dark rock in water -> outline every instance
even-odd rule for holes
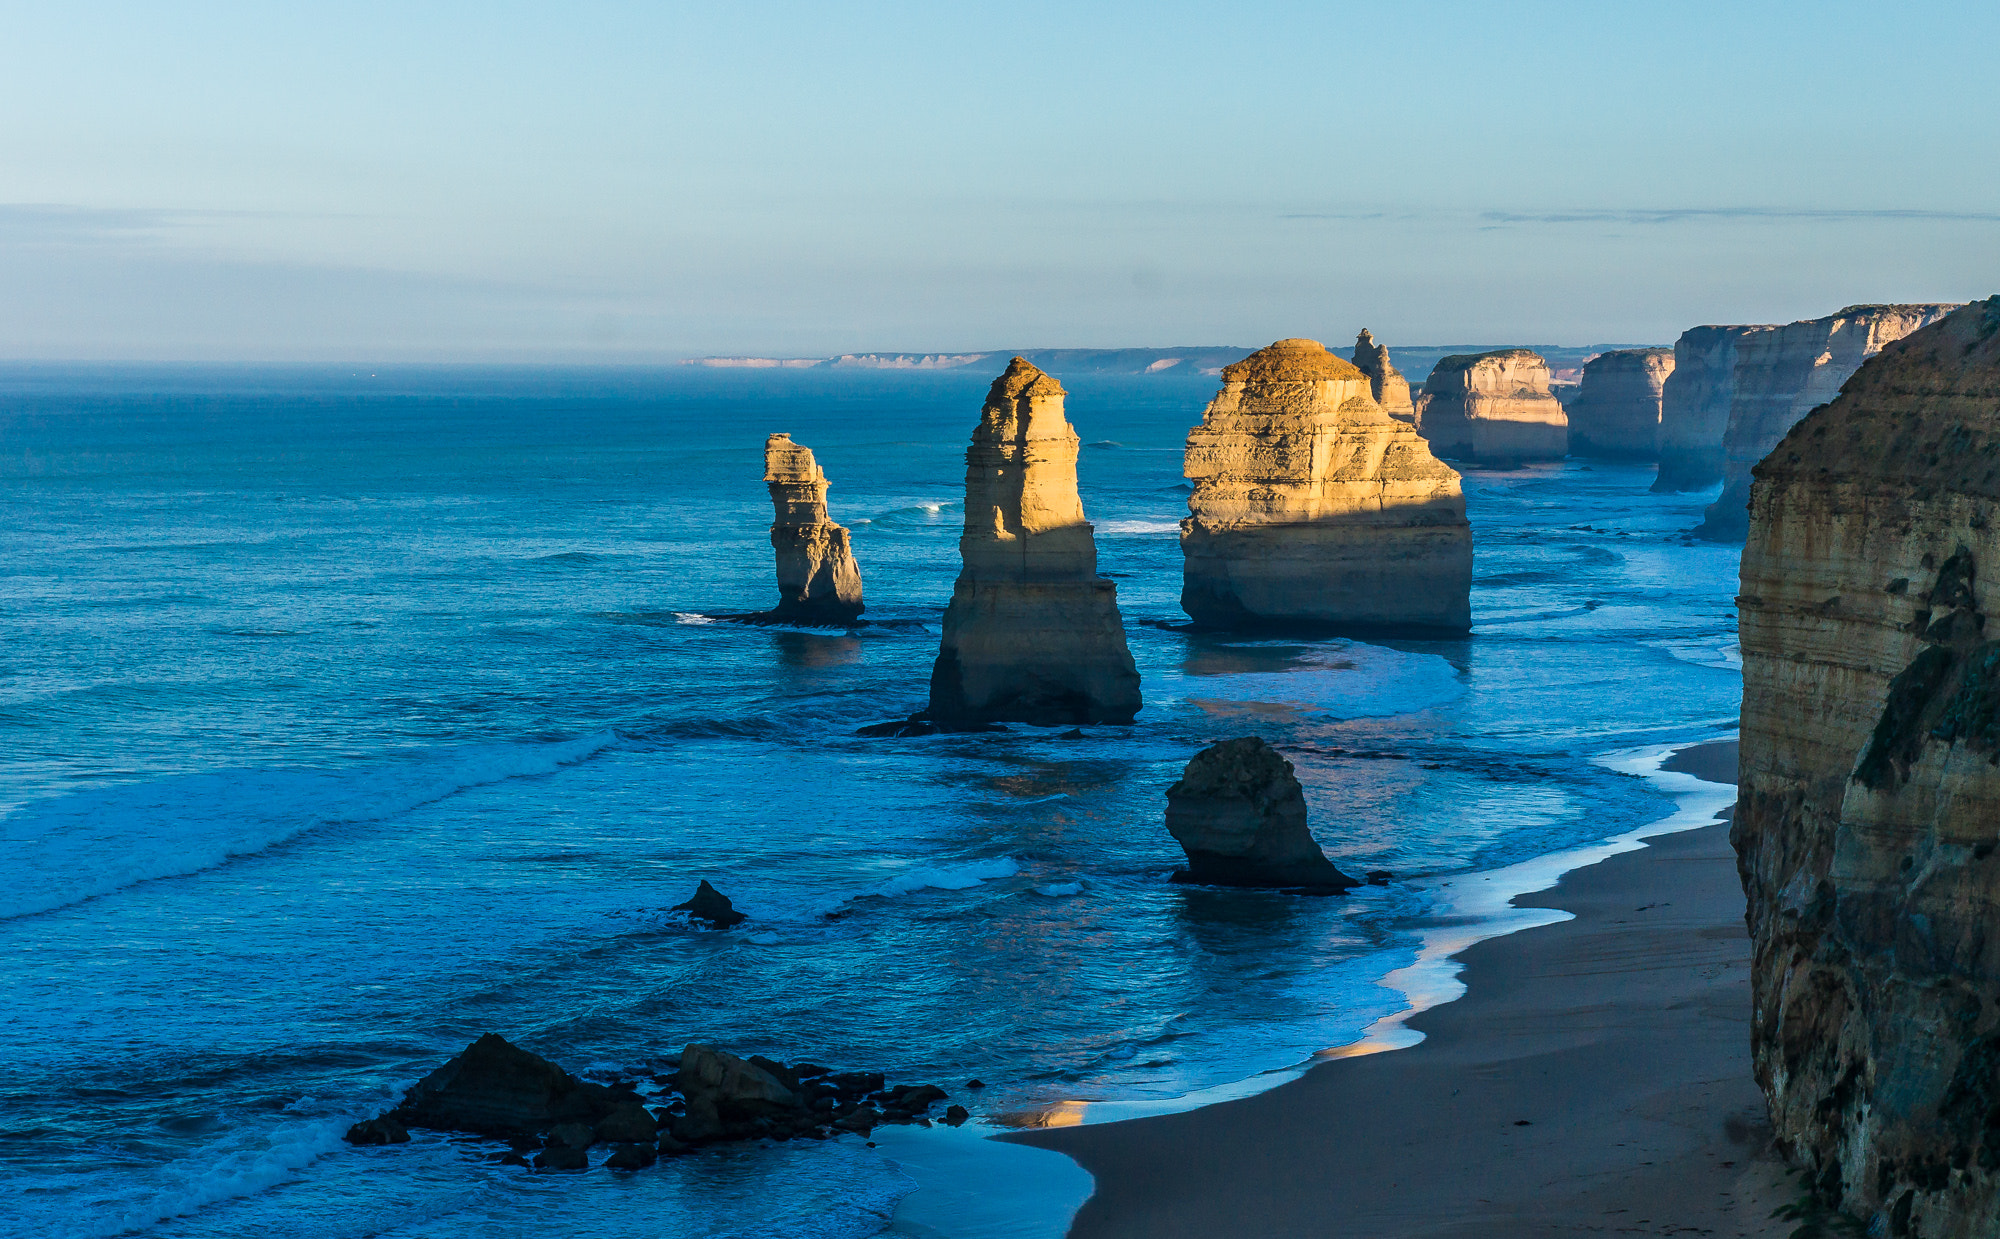
[[[717,891],[704,878],[692,898],[680,905],[676,905],[672,910],[686,912],[696,918],[706,920],[719,927],[726,928],[737,924],[747,919],[746,915],[736,911],[728,898]]]
[[[566,1122],[557,1125],[549,1132],[546,1143],[549,1148],[566,1147],[582,1149],[587,1148],[597,1140],[593,1127],[577,1122]]]
[[[884,1088],[886,1082],[882,1072],[843,1072],[831,1074],[830,1082],[843,1094],[863,1095],[878,1092]]]
[[[914,1114],[922,1114],[935,1102],[947,1098],[945,1091],[934,1085],[902,1086],[889,1091],[888,1102],[896,1108]]]
[[[969,1119],[969,1111],[963,1106],[955,1104],[947,1108],[943,1121],[953,1127],[958,1127]]]
[[[986,1087],[985,1083],[979,1079],[975,1078],[968,1081],[966,1087],[972,1090],[980,1090]]]
[[[375,1146],[410,1142],[409,1134],[402,1124],[385,1115],[353,1124],[344,1137],[346,1142],[359,1146]]]
[[[1391,871],[1383,870],[1370,870],[1365,873],[1365,881],[1372,885],[1386,885],[1395,878]]]
[[[1168,790],[1167,827],[1188,856],[1188,868],[1176,874],[1176,880],[1215,885],[1341,891],[1360,885],[1328,861],[1309,832],[1304,796],[1291,764],[1258,737],[1246,737],[1214,744],[1191,759],[1182,778]]]
[[[586,1149],[564,1145],[550,1147],[537,1154],[533,1160],[534,1168],[549,1171],[581,1171],[588,1168],[588,1158]]]
[[[904,719],[866,726],[856,731],[856,736],[905,738],[944,734],[1006,733],[1009,729],[999,723],[959,719],[942,723],[932,718],[927,710]]]
[[[683,1053],[676,1083],[686,1101],[687,1114],[675,1122],[672,1135],[685,1142],[769,1135],[777,1131],[794,1132],[814,1125],[815,1121],[804,1099],[785,1078],[792,1074],[779,1063],[777,1072],[709,1045],[690,1044]]]
[[[595,1137],[598,1142],[623,1144],[652,1141],[655,1137],[659,1123],[636,1099],[615,1110],[595,1127]]]
[[[519,1048],[490,1032],[415,1085],[387,1117],[407,1127],[505,1137],[546,1132],[558,1124],[572,1121],[592,1126],[618,1107],[618,1095],[602,1086],[581,1081],[554,1064]]]
[[[723,1138],[724,1130],[713,1099],[703,1096],[688,1100],[683,1113],[675,1117],[670,1126],[670,1137],[686,1145],[700,1145],[714,1142]]]
[[[882,1113],[871,1107],[861,1106],[844,1116],[836,1120],[833,1126],[839,1129],[865,1135],[884,1120]]]
[[[1057,738],[1066,739],[1083,739],[1087,738],[1086,733],[1079,728],[1073,728],[1060,734]]]
[[[657,1141],[656,1146],[659,1156],[674,1156],[688,1152],[691,1148],[669,1132],[662,1132]]]
[[[621,1143],[616,1146],[612,1155],[605,1163],[608,1168],[630,1170],[642,1169],[652,1165],[657,1161],[658,1152],[652,1143]]]

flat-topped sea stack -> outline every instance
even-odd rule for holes
[[[861,577],[850,547],[849,530],[830,521],[826,505],[827,482],[810,449],[792,442],[788,433],[778,433],[767,438],[765,479],[776,514],[769,534],[775,553],[780,602],[766,617],[810,624],[841,624],[853,622],[864,610]]]
[[[1167,827],[1186,854],[1189,866],[1176,875],[1177,881],[1230,886],[1292,888],[1341,891],[1361,884],[1330,863],[1310,833],[1304,795],[1292,765],[1260,738],[1246,737],[1210,745],[1187,764],[1182,778],[1168,790]]]
[[[1352,362],[1369,377],[1372,397],[1391,417],[1412,425],[1415,421],[1415,410],[1409,383],[1403,374],[1391,364],[1388,349],[1375,341],[1370,331],[1364,328],[1359,334],[1352,353]]]
[[[1956,307],[1946,304],[1854,305],[1822,318],[1796,322],[1743,336],[1737,344],[1732,397],[1724,441],[1723,493],[1705,512],[1698,536],[1719,541],[1736,541],[1746,537],[1751,471],[1805,414],[1833,399],[1852,373],[1884,347],[1941,318]]]
[[[1659,468],[1651,489],[1655,494],[1701,490],[1721,480],[1723,471],[1723,440],[1729,420],[1738,343],[1746,336],[1775,329],[1767,325],[1705,325],[1686,330],[1675,344],[1673,368],[1662,389]]]
[[[1193,488],[1182,530],[1184,561],[1183,609],[1199,624],[1221,627],[1311,627],[1461,632],[1468,630],[1472,543],[1458,474],[1436,458],[1414,428],[1389,416],[1374,399],[1369,376],[1312,340],[1288,338],[1222,370],[1223,387],[1188,436],[1184,471]]]
[[[1562,459],[1568,452],[1568,420],[1560,403],[1550,391],[1550,370],[1542,356],[1526,349],[1507,349],[1478,354],[1447,356],[1439,361],[1427,379],[1418,403],[1417,428],[1440,456],[1493,464],[1505,464]]]
[[[1966,1239],[2000,1232],[2000,764],[2000,516],[2000,296],[1970,305],[1890,346],[1859,368],[1833,403],[1804,417],[1754,471],[1739,603],[1743,669],[1740,796],[1733,827],[1752,940],[1752,1059],[1780,1145],[1806,1170],[1806,1183],[1859,1217],[1871,1235]]]
[[[1054,379],[1017,356],[991,387],[967,454],[965,520],[960,546],[963,565],[944,619],[941,645],[931,679],[929,718],[943,728],[1011,721],[1045,725],[1130,722],[1141,707],[1140,676],[1127,646],[1113,582],[1097,575],[1093,528],[1086,521],[1075,482],[1079,439],[1064,416],[1064,390]]]
[[[1569,452],[1573,455],[1649,462],[1658,458],[1663,386],[1674,369],[1674,353],[1671,348],[1619,349],[1602,353],[1585,364],[1579,390],[1566,406]]]

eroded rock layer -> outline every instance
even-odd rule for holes
[[[1655,494],[1703,490],[1721,479],[1723,471],[1723,439],[1728,426],[1738,342],[1745,336],[1775,329],[1764,325],[1706,325],[1686,330],[1674,346],[1674,365],[1662,388],[1659,469],[1651,489]]]
[[[1310,339],[1282,340],[1223,370],[1223,386],[1187,439],[1185,474],[1194,487],[1181,535],[1185,561],[1182,608],[1199,623],[1228,627],[1305,624],[1358,628],[1466,630],[1470,625],[1471,538],[1458,474],[1437,459],[1412,427],[1389,416],[1373,398],[1369,376]]]
[[[2000,758],[2000,583],[2000,297],[1969,306],[1889,347],[1854,374],[1837,400],[1802,419],[1755,470],[1740,598],[1744,675],[1740,799],[1733,825],[1753,941],[1753,1061],[1779,1138],[1821,1192],[1871,1222],[1868,1234],[1954,1239],[2000,1234]]]
[[[1408,380],[1392,364],[1386,347],[1377,343],[1368,329],[1362,329],[1352,352],[1352,362],[1369,377],[1372,397],[1392,418],[1412,425],[1415,421],[1415,410]]]
[[[1585,364],[1579,390],[1564,408],[1568,421],[1568,448],[1573,455],[1650,461],[1658,457],[1663,387],[1674,368],[1674,352],[1669,348],[1615,350],[1602,353]]]
[[[770,537],[775,553],[780,600],[769,616],[807,623],[849,623],[864,611],[861,577],[850,547],[849,530],[830,521],[826,505],[827,482],[810,449],[792,442],[788,433],[778,433],[767,438],[765,478],[775,511]]]
[[[1738,339],[1727,430],[1724,436],[1723,494],[1707,509],[1698,535],[1715,540],[1732,541],[1745,537],[1752,469],[1806,413],[1832,400],[1860,365],[1890,343],[1942,317],[1954,307],[1940,304],[1850,306],[1830,316],[1747,333]]]
[[[1188,858],[1188,867],[1176,875],[1177,880],[1214,885],[1345,890],[1360,885],[1329,862],[1310,833],[1304,793],[1291,763],[1258,737],[1245,737],[1212,744],[1190,760],[1181,779],[1168,790],[1167,827]]]
[[[944,619],[941,646],[931,677],[930,719],[945,726],[1011,721],[1040,724],[1129,723],[1142,705],[1139,676],[1125,639],[1114,583],[1097,575],[1093,528],[1086,521],[1075,482],[1079,440],[1064,416],[1064,389],[1052,378],[1018,356],[992,385],[967,454],[965,522],[960,544],[963,565]]]
[[[1526,349],[1508,349],[1479,354],[1447,356],[1439,361],[1425,382],[1417,408],[1417,428],[1440,456],[1490,463],[1512,463],[1563,458],[1567,453],[1567,418],[1560,403],[1550,391],[1550,370],[1542,356]]]

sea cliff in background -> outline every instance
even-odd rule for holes
[[[1579,391],[1564,407],[1569,423],[1569,450],[1572,455],[1634,460],[1652,460],[1658,458],[1663,386],[1674,370],[1674,352],[1669,348],[1610,350],[1585,364]]]
[[[1568,452],[1566,414],[1550,389],[1550,369],[1545,358],[1527,349],[1509,349],[1442,358],[1427,377],[1416,406],[1416,427],[1439,456],[1498,464],[1562,459]]]
[[[1659,468],[1651,490],[1657,494],[1703,490],[1721,480],[1723,471],[1723,440],[1729,421],[1738,344],[1746,335],[1773,329],[1762,325],[1703,325],[1685,331],[1674,346],[1674,364],[1662,387]]]
[[[1837,399],[1798,422],[1754,472],[1740,599],[1744,681],[1740,800],[1733,826],[1753,942],[1753,1057],[1778,1136],[1823,1196],[1872,1221],[1868,1234],[1950,1239],[1990,1236],[2000,1224],[2000,933],[2000,838],[2000,646],[1986,630],[2000,598],[2000,297],[1971,305],[1889,347],[1855,373]],[[1875,327],[1851,322],[1856,347]],[[1795,331],[1825,347],[1827,334]],[[1905,307],[1918,318],[1936,307]]]

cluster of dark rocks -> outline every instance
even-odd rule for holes
[[[710,1045],[691,1043],[656,1082],[663,1087],[651,1106],[630,1080],[604,1085],[581,1079],[490,1032],[412,1087],[395,1109],[350,1127],[345,1139],[356,1146],[407,1143],[411,1128],[470,1134],[508,1141],[512,1149],[497,1159],[545,1170],[584,1170],[593,1145],[612,1149],[604,1166],[634,1170],[711,1143],[751,1140],[827,1139],[846,1133],[865,1138],[881,1124],[930,1124],[930,1111],[948,1095],[934,1084],[888,1086],[882,1073],[841,1071],[812,1064],[790,1065],[759,1056],[739,1057]],[[954,1127],[970,1118],[963,1106],[950,1105],[939,1120]]]

